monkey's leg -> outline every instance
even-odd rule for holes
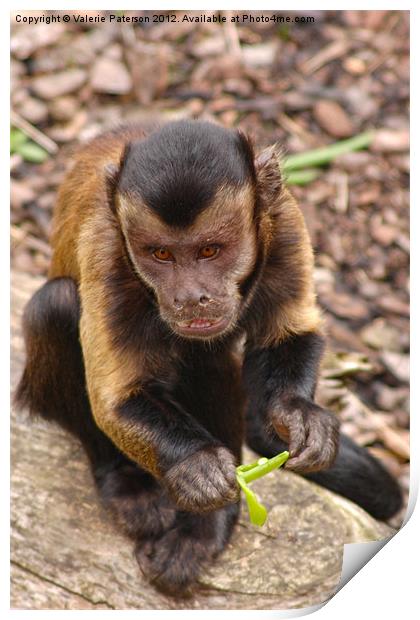
[[[224,549],[231,535],[239,514],[239,501],[203,515],[179,510],[174,523],[162,536],[137,547],[137,558],[142,571],[162,590],[175,594],[188,594],[203,568]],[[241,446],[243,439],[243,395],[240,380],[240,370],[228,352],[212,353],[204,348],[199,347],[185,356],[181,377],[174,396],[184,409],[190,412],[219,440],[234,453],[238,464],[240,460]]]
[[[38,415],[49,421],[54,421],[81,440],[91,460],[96,463],[106,462],[117,455],[116,449],[97,427],[93,420],[85,387],[84,369],[82,353],[79,341],[79,299],[76,284],[71,278],[62,277],[47,281],[34,295],[26,306],[23,317],[23,330],[26,349],[26,362],[23,374],[15,394],[15,400],[18,406],[28,408],[31,414]]]
[[[93,475],[102,501],[112,512],[116,520],[125,532],[137,538],[141,535],[158,535],[173,517],[176,511],[167,509],[168,501],[164,498],[159,484],[148,474],[122,454],[94,422],[86,392],[83,360],[79,337],[79,298],[76,285],[71,278],[56,278],[47,282],[30,300],[25,310],[23,324],[27,354],[25,368],[14,398],[20,407],[27,407],[31,413],[55,422],[74,435],[81,441],[89,459]]]
[[[166,593],[178,596],[187,596],[191,594],[196,581],[204,567],[222,552],[230,537],[239,513],[239,503],[234,503],[226,506],[216,511],[202,515],[193,513],[178,511],[174,522],[161,537],[150,539],[144,544],[139,544],[136,549],[136,556],[141,570],[145,577],[158,588]]]

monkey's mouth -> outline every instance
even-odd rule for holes
[[[179,321],[176,322],[177,331],[183,335],[186,335],[192,337],[206,337],[215,335],[225,330],[229,323],[228,318],[194,318],[194,319]]]

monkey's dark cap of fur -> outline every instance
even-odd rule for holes
[[[226,129],[208,122],[184,120],[170,123],[144,140],[131,143],[127,148],[124,154],[118,188],[121,193],[135,194],[161,217],[169,225],[182,227],[190,225],[198,214],[209,205],[218,189],[225,184],[238,187],[255,179],[252,148],[246,137],[238,131]]]

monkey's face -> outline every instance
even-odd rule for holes
[[[211,205],[198,215],[193,224],[185,228],[170,226],[164,222],[150,209],[135,201],[120,197],[119,202],[120,219],[130,257],[139,276],[154,290],[159,306],[160,315],[176,334],[187,338],[210,339],[218,337],[232,330],[235,326],[241,310],[242,300],[240,286],[252,272],[256,262],[256,232],[253,217],[253,195],[250,187],[246,186],[240,189],[226,190],[218,193]]]

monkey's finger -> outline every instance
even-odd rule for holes
[[[300,472],[312,472],[327,468],[331,463],[335,455],[335,445],[332,434],[331,429],[323,425],[323,418],[316,416],[310,419],[310,424],[306,443],[306,447],[301,454],[294,458],[289,459],[287,463],[287,468]]]
[[[217,458],[217,465],[220,469],[226,479],[230,483],[236,483],[236,466],[237,464],[233,455],[230,450],[224,447],[220,447],[215,450],[215,454]]]
[[[322,468],[322,459],[318,447],[314,446],[310,446],[305,449],[297,456],[294,458],[290,458],[285,466],[288,469],[298,472],[303,473],[307,472],[316,471]]]
[[[296,457],[305,447],[307,443],[306,438],[307,432],[301,412],[297,410],[288,415],[287,421],[282,423],[287,424],[288,430],[289,454],[290,452],[291,457]],[[273,424],[276,429],[276,423],[274,420]]]
[[[231,469],[225,466],[227,465],[219,462],[212,464],[210,464],[203,478],[206,480],[223,496],[229,497],[235,493],[237,486],[235,469],[233,469],[233,476]]]

